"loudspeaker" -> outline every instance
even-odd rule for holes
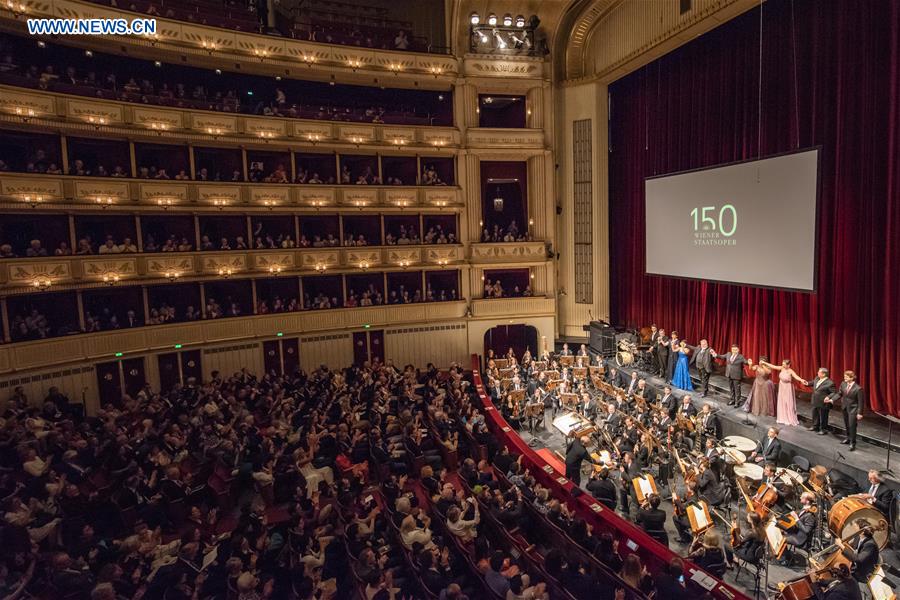
[[[615,329],[603,322],[593,320],[590,324],[589,343],[590,349],[593,353],[611,357],[615,352],[616,336]]]

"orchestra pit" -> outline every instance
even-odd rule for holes
[[[0,0],[0,600],[895,600],[899,577],[900,369],[896,366],[900,288],[900,0]]]

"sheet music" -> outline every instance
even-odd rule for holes
[[[218,546],[215,546],[211,551],[206,554],[203,558],[201,570],[204,570],[217,559],[218,555]]]
[[[645,498],[653,494],[653,490],[650,482],[646,477],[641,477],[637,479],[640,490]]]
[[[694,505],[687,507],[693,511],[694,517],[697,525],[698,531],[709,527],[711,523],[709,519],[707,518],[706,513],[702,506]]]
[[[766,525],[765,530],[768,541],[773,552],[779,552],[784,542],[784,534],[782,530],[778,528],[775,520],[773,519]]]
[[[896,595],[891,587],[884,581],[885,575],[882,567],[879,566],[871,578],[868,585],[873,600],[896,600]]]
[[[707,590],[711,590],[715,587],[717,582],[716,579],[710,576],[704,572],[700,570],[694,570],[691,576],[691,580],[695,582]]]

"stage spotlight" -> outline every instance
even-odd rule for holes
[[[154,64],[154,66],[158,68],[162,67],[162,62],[160,61],[155,61]]]
[[[525,24],[525,19],[523,15],[518,15],[515,20],[515,26],[518,28],[524,28]]]
[[[479,33],[480,38],[480,42],[483,44],[485,44],[488,42],[488,38],[485,34],[481,33]]]
[[[513,19],[511,14],[508,13],[504,15],[503,20],[503,25],[506,27],[511,27],[513,23]]]
[[[498,20],[496,14],[492,13],[488,16],[488,21],[487,21],[490,26],[494,26],[496,25]]]
[[[93,52],[90,50],[85,50],[84,54],[85,54],[86,57],[93,57]]]
[[[496,30],[494,30],[493,33],[494,36],[497,41],[498,48],[503,49],[507,49],[507,43],[502,37],[500,33]]]
[[[472,25],[478,25],[480,21],[480,17],[478,13],[476,12],[472,12],[470,16],[470,21]]]

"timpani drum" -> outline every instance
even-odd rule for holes
[[[757,448],[757,443],[750,439],[742,436],[725,436],[719,444],[727,448],[733,448],[744,453],[751,453]]]
[[[620,351],[616,353],[616,362],[618,366],[623,366],[632,364],[634,361],[634,356],[631,352],[625,351]]]
[[[855,522],[859,519],[865,519],[874,530],[874,538],[880,549],[884,549],[888,541],[887,519],[882,513],[867,502],[859,498],[853,497],[845,497],[834,504],[829,512],[828,521],[828,528],[836,537],[844,539],[854,534],[860,529]]]
[[[735,474],[736,475],[752,481],[759,481],[763,479],[764,472],[763,467],[757,464],[749,463],[745,463],[740,465],[735,465],[733,469]]]

